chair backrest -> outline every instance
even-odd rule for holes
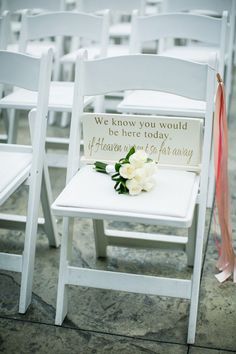
[[[97,16],[95,15],[77,12],[51,12],[32,16],[24,13],[22,20],[22,25],[19,42],[19,49],[21,52],[25,52],[28,41],[38,39],[49,37],[66,36],[74,36],[100,42],[101,46],[101,55],[105,56],[108,42],[109,15],[109,11],[106,11],[103,16]]]
[[[180,0],[163,0],[162,8],[164,13],[165,12],[193,11],[198,10],[209,11],[213,14],[221,15],[225,9],[229,14],[231,14],[232,5],[234,1],[235,0]]]
[[[114,0],[98,0],[100,1],[92,0],[78,0],[77,2],[77,6],[78,10],[86,12],[95,12],[107,9],[111,10],[111,12],[118,12],[126,14],[131,14],[134,9],[138,10],[140,14],[144,14],[145,12],[145,0],[118,0],[120,1]]]
[[[199,11],[209,15],[213,15],[221,16],[224,11],[228,12],[229,19],[227,29],[228,34],[227,35],[227,50],[230,57],[230,65],[232,61],[233,51],[233,46],[236,28],[236,0],[163,0],[163,12],[174,12],[183,11],[187,12],[194,11]]]
[[[32,10],[36,9],[52,11],[56,11],[63,10],[64,8],[64,0],[49,0],[51,1],[45,0],[2,0],[1,3],[1,11],[3,11],[7,10],[12,13],[13,13],[19,10],[23,10],[25,9]]]
[[[139,16],[135,10],[132,16],[132,26],[130,44],[130,49],[131,53],[140,52],[142,43],[146,41],[159,40],[167,38],[172,38],[196,40],[213,45],[219,48],[219,53],[220,53],[218,70],[223,74],[225,50],[226,44],[227,13],[225,11],[221,19],[196,14],[174,13],[164,13],[151,16]]]
[[[50,50],[44,53],[41,58],[32,57],[32,56],[24,54],[5,51],[0,51],[0,83],[19,87],[33,91],[38,92],[36,108],[37,108],[34,131],[35,130],[33,146],[35,150],[35,154],[33,154],[33,164],[32,168],[36,168],[36,165],[40,162],[38,158],[42,152],[45,141],[46,134],[48,107],[49,87],[51,78],[52,64],[52,51]]]
[[[162,91],[183,96],[193,99],[206,101],[206,106],[204,134],[202,152],[202,167],[201,171],[203,183],[207,183],[209,159],[210,155],[212,123],[213,112],[215,73],[213,69],[205,64],[200,64],[177,59],[154,55],[130,55],[93,60],[86,60],[85,54],[78,57],[76,66],[75,89],[73,104],[71,125],[67,177],[67,182],[71,179],[78,169],[80,158],[78,154],[81,141],[80,138],[81,120],[83,116],[83,98],[87,95],[102,95],[111,92],[123,90],[147,90]],[[114,150],[104,143],[102,149],[110,150],[110,156],[112,156]],[[127,118],[121,115],[115,115],[120,120]],[[104,123],[104,129],[109,128],[109,124]],[[103,144],[101,135],[100,145]],[[115,129],[115,123],[112,128]]]

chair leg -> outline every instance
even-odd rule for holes
[[[53,247],[58,247],[60,244],[57,227],[55,220],[55,219],[52,214],[50,206],[52,203],[51,184],[47,165],[45,160],[42,179],[41,196],[41,201],[45,222],[45,231],[47,235],[49,241],[49,245]]]
[[[24,248],[23,255],[21,283],[20,295],[19,310],[20,313],[25,313],[31,301],[32,294],[33,276],[35,256],[36,241],[37,237],[38,218],[40,197],[41,176],[35,170],[31,177],[31,181],[29,187],[29,193],[27,214],[25,236]]]
[[[188,242],[186,246],[187,260],[187,265],[192,267],[194,264],[195,245],[196,241],[197,224],[198,214],[198,205],[196,205],[195,208],[193,220],[191,227],[188,230]]]
[[[16,143],[17,137],[18,119],[16,119],[16,114],[17,114],[15,110],[14,109],[10,109],[8,112],[8,142],[9,144],[13,144]]]
[[[2,109],[1,111],[3,119],[4,127],[7,135],[8,137],[9,125],[9,121],[7,111],[6,109]]]
[[[194,266],[192,280],[192,288],[191,293],[190,310],[189,317],[188,334],[187,343],[192,345],[195,341],[195,338],[197,318],[198,309],[199,295],[201,277],[202,261],[203,244],[205,227],[205,209],[203,205],[199,205],[199,215],[197,228],[196,243],[196,249],[194,262]]]
[[[107,240],[106,237],[104,227],[104,221],[102,220],[93,220],[94,235],[95,241],[96,256],[97,258],[102,257],[106,257]]]
[[[63,128],[67,127],[68,125],[69,127],[70,121],[70,113],[66,112],[63,112],[61,118],[60,126]]]
[[[73,233],[71,232],[73,227],[73,220],[68,218],[63,218],[63,230],[61,246],[60,254],[60,258],[59,275],[58,282],[57,299],[56,310],[55,325],[62,325],[63,321],[67,314],[68,304],[68,289],[66,283],[67,266],[71,258],[72,248],[72,238]]]
[[[212,151],[211,156],[209,170],[208,190],[207,199],[207,208],[212,208],[214,200],[215,190],[215,179],[214,162],[214,158],[213,153]]]

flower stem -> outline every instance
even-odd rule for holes
[[[95,165],[95,169],[98,173],[99,172],[107,174],[106,170],[106,166],[109,165],[105,163],[100,161],[97,161],[93,164]]]

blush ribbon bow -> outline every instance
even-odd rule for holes
[[[236,282],[236,257],[233,246],[232,239],[232,227],[230,209],[230,197],[228,177],[228,134],[224,84],[219,74],[217,74],[218,86],[216,95],[215,110],[214,135],[214,154],[216,189],[215,200],[220,228],[221,234],[221,243],[219,246],[219,258],[216,265],[220,272],[216,276],[219,282],[223,282],[233,275],[233,281]]]

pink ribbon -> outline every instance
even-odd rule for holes
[[[232,228],[230,210],[230,197],[228,179],[228,133],[226,111],[224,85],[219,74],[217,74],[218,84],[216,99],[215,113],[214,136],[214,151],[215,167],[216,189],[216,195],[215,197],[221,234],[221,244],[218,246],[219,250],[219,258],[217,262],[217,268],[221,271],[216,276],[218,281],[222,282],[228,279],[233,274],[233,281],[236,282],[236,256],[234,252],[232,241]]]

